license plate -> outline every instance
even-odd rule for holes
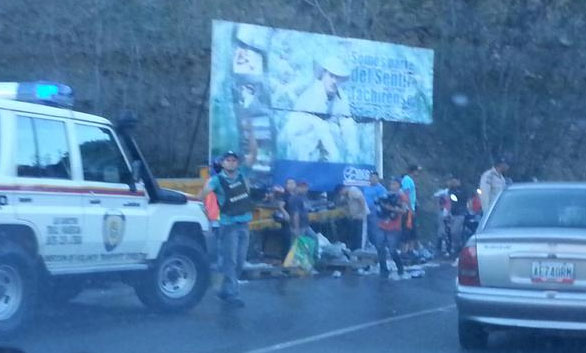
[[[574,281],[574,263],[558,262],[533,262],[532,267],[532,281],[537,283],[546,282],[563,283],[572,284]]]

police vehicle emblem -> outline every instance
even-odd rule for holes
[[[109,252],[113,250],[122,242],[125,230],[125,217],[120,211],[114,210],[110,210],[104,215],[103,226],[103,237],[104,241],[105,249]]]

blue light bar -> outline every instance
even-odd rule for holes
[[[64,108],[72,108],[74,103],[73,91],[69,86],[59,83],[44,81],[39,81],[37,82],[7,83],[0,83],[0,98],[9,99],[46,105]]]

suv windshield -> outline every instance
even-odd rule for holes
[[[551,189],[509,190],[504,192],[495,207],[486,224],[486,229],[497,228],[510,228],[533,227],[544,228],[548,227],[575,228],[586,228],[586,189]]]

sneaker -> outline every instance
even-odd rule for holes
[[[375,275],[380,273],[379,267],[377,266],[369,266],[368,270],[364,273],[367,275]]]
[[[243,308],[245,307],[245,303],[240,299],[238,298],[232,297],[225,300],[225,303],[234,308]]]
[[[380,273],[379,274],[382,279],[385,279],[389,277],[389,271],[380,271]]]
[[[394,281],[400,281],[402,279],[401,276],[400,276],[395,272],[394,272],[390,274],[389,279],[393,280]]]
[[[231,307],[238,308],[242,308],[245,306],[244,302],[240,299],[236,297],[228,296],[227,294],[223,293],[219,293],[218,292],[217,297],[221,300],[227,305]]]
[[[410,274],[405,272],[406,273],[404,273],[400,275],[397,276],[401,277],[399,278],[405,280],[410,279],[412,278]]]
[[[418,270],[410,273],[411,278],[421,278],[425,276],[425,271],[423,270]]]

